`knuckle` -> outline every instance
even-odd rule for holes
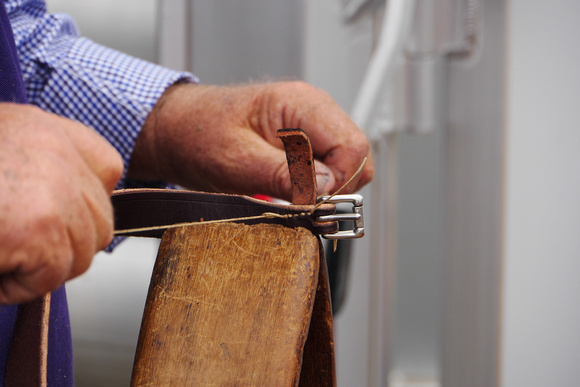
[[[370,144],[366,136],[360,131],[356,131],[349,136],[349,145],[356,153],[361,159],[370,154]]]
[[[72,260],[72,254],[70,249],[63,249],[56,246],[40,246],[31,242],[31,246],[23,246],[12,253],[9,259],[15,264],[11,272],[7,273],[3,278],[11,278],[10,285],[2,289],[5,296],[15,302],[20,302],[30,300],[41,296],[63,284],[70,269],[70,264]]]
[[[320,93],[324,94],[325,92],[322,90],[317,88],[306,82],[299,80],[295,80],[293,81],[288,81],[286,84],[290,90],[291,90],[298,95],[305,95],[313,93]]]
[[[71,279],[76,277],[86,272],[89,268],[91,264],[93,255],[88,255],[90,256],[77,257],[76,256],[70,272],[67,279]]]

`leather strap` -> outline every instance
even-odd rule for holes
[[[5,386],[47,386],[47,371],[48,339],[51,293],[48,293],[40,299],[19,306],[12,342],[6,367],[6,371],[4,383]]]
[[[277,137],[281,139],[285,147],[287,162],[290,174],[293,194],[292,203],[299,205],[315,204],[317,191],[316,177],[311,146],[308,138],[304,131],[300,129],[281,129],[277,131]]]
[[[317,235],[334,233],[339,230],[337,222],[318,222],[316,218],[323,215],[333,215],[336,207],[332,204],[323,204],[312,212],[313,206],[309,205],[289,205],[277,204],[240,195],[219,194],[177,190],[149,189],[116,190],[111,197],[115,214],[115,230],[119,231],[145,227],[166,226],[180,223],[227,219],[233,219],[256,216],[269,212],[289,217],[277,218],[264,218],[238,221],[247,224],[267,223],[274,224],[279,224],[289,227],[304,227]],[[161,238],[165,229],[143,231],[117,232],[117,235]]]
[[[333,318],[328,270],[322,244],[323,243],[319,243],[319,269],[317,286],[308,334],[303,353],[303,358],[299,381],[299,387],[308,387],[312,386],[321,387],[336,387],[336,379],[333,324]]]

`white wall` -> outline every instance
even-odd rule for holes
[[[500,254],[502,235],[502,187],[504,151],[503,146],[504,130],[505,0],[486,0],[480,1],[475,24],[478,32],[473,52],[469,55],[451,58],[447,71],[447,82],[445,144],[446,205],[444,209],[447,220],[446,231],[442,346],[441,361],[442,385],[446,387],[488,387],[496,385],[499,365],[498,361],[500,325],[499,303],[501,295],[500,282],[501,260]]]
[[[390,381],[393,386],[434,386],[439,380],[443,275],[444,220],[443,199],[444,133],[438,128],[438,132],[427,135],[394,134],[377,140],[373,145],[376,173],[374,182],[363,191],[365,198],[365,223],[368,231],[363,239],[356,242],[351,264],[346,303],[335,319],[338,386],[384,386]],[[376,39],[376,32],[382,18],[382,8],[369,8],[354,20],[346,23],[341,16],[342,2],[330,0],[320,0],[306,5],[307,24],[305,66],[305,76],[308,81],[328,91],[347,112],[351,110]]]
[[[156,62],[156,0],[121,0],[101,0],[92,2],[69,0],[47,0],[48,12],[62,12],[72,15],[79,26],[82,35],[90,38],[101,44],[149,61]]]
[[[191,0],[191,9],[192,69],[203,83],[224,84],[283,78],[301,78],[303,52],[302,47],[303,26],[300,22],[302,14],[302,1],[272,0],[246,0],[242,1],[230,0]]]
[[[556,2],[509,0],[507,31],[508,41],[507,82],[505,229],[503,288],[504,292],[501,364],[502,368],[501,386],[578,386],[580,382],[580,111],[580,22],[580,2],[573,0],[560,0]]]
[[[447,134],[448,215],[449,219],[442,362],[443,386],[483,386],[524,387],[531,386],[578,386],[580,379],[580,306],[577,299],[580,292],[580,112],[577,105],[580,100],[580,49],[578,45],[580,4],[573,0],[550,2],[515,0],[488,0],[479,2],[482,29],[478,57],[451,63],[449,70],[449,126]]]

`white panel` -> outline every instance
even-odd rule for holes
[[[323,0],[307,3],[306,10],[306,30],[304,62],[304,76],[307,81],[327,91],[346,111],[350,111],[366,69],[373,47],[373,15],[367,12],[352,22],[344,23],[341,17],[341,2],[333,0]]]
[[[191,39],[190,32],[191,27],[190,22],[191,0],[159,0],[159,32],[158,36],[159,46],[159,63],[169,68],[181,71],[184,70],[191,70]]]
[[[154,62],[156,61],[155,37],[156,0],[107,0],[89,1],[67,0],[47,0],[48,12],[63,12],[73,16],[80,28],[82,35],[104,45],[137,57]]]
[[[192,22],[191,26],[192,70],[201,79],[202,83],[221,84],[237,83],[268,78],[302,78],[302,39],[304,26],[302,22],[302,2],[283,0],[247,0],[243,1],[233,0],[192,0]]]
[[[580,379],[580,303],[577,298],[580,293],[580,97],[580,47],[577,40],[580,35],[580,2],[573,0],[553,2],[514,0],[509,2],[509,23],[508,98],[506,233],[504,287],[505,291],[502,366],[502,386],[578,386]]]
[[[477,22],[481,24],[481,32],[478,36],[477,51],[466,57],[454,57],[448,68],[446,127],[445,132],[446,174],[446,216],[448,220],[444,278],[445,282],[444,297],[442,351],[442,385],[446,387],[488,387],[496,385],[498,373],[500,270],[503,158],[504,78],[504,13],[505,5],[503,0],[477,1],[480,6]]]
[[[392,367],[395,373],[422,380],[437,380],[440,375],[443,285],[445,257],[445,177],[444,173],[445,153],[445,133],[440,130],[433,133],[420,135],[399,134],[399,154],[397,190],[397,224],[396,303],[394,307],[394,323],[391,349],[392,353]]]

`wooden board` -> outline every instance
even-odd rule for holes
[[[263,224],[249,226],[240,224],[224,223],[173,229],[167,231],[163,236],[153,274],[141,329],[133,373],[132,385],[251,385],[255,386],[294,385],[298,383],[303,350],[309,327],[318,279],[319,263],[319,240],[305,229]]]

